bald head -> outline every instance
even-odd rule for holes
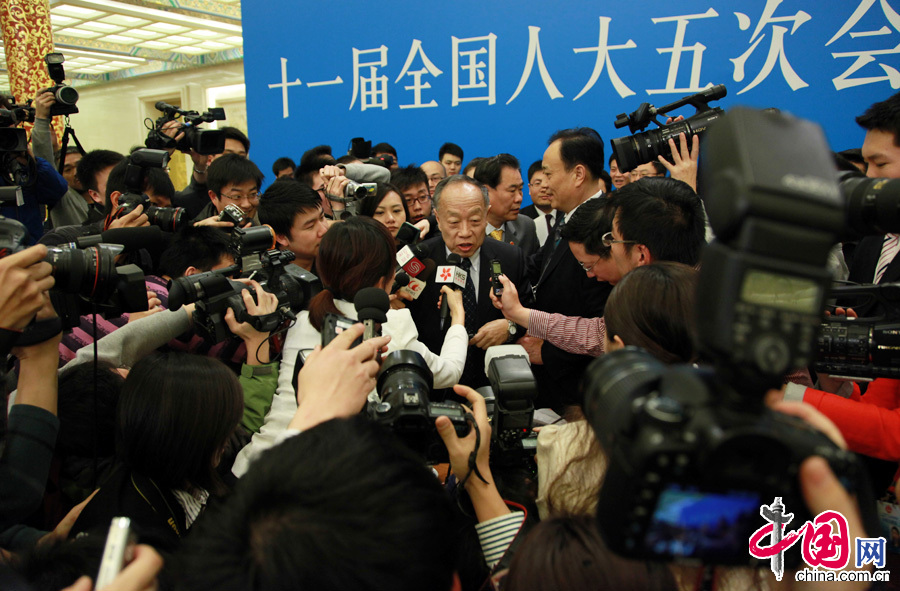
[[[421,170],[423,170],[428,178],[429,191],[433,196],[435,187],[441,180],[447,176],[446,170],[440,162],[434,161],[427,161],[420,166]]]

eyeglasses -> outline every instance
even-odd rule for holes
[[[239,202],[245,199],[252,203],[255,203],[259,201],[259,193],[255,191],[247,194],[236,193],[232,194],[221,194],[220,197],[237,202]]]
[[[415,203],[419,203],[417,204],[423,205],[428,202],[432,198],[428,195],[422,195],[416,198],[404,198],[408,206],[412,206]]]
[[[613,244],[634,244],[638,242],[634,240],[615,240],[611,231],[606,233],[602,237],[602,242],[605,247],[609,248]]]
[[[529,183],[530,188],[531,187],[540,187],[543,185],[543,181],[539,180],[535,180]]]
[[[586,272],[590,272],[596,266],[600,259],[599,258],[592,263],[588,265],[584,264],[579,261],[579,264],[584,271]]]

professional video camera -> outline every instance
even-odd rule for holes
[[[759,564],[748,552],[749,535],[765,524],[759,516],[760,508],[780,496],[798,528],[810,517],[797,478],[801,463],[812,454],[823,457],[848,488],[862,493],[865,482],[855,456],[796,418],[769,410],[763,402],[768,388],[779,387],[788,370],[810,364],[815,352],[814,344],[831,278],[825,267],[828,254],[844,223],[842,202],[825,138],[816,124],[780,114],[735,108],[709,131],[703,146],[705,203],[717,240],[705,249],[696,291],[698,340],[702,357],[713,362],[714,370],[664,366],[649,354],[633,348],[608,354],[594,362],[586,374],[585,413],[605,451],[609,462],[599,499],[597,519],[602,536],[613,551],[632,558],[700,561],[706,564]],[[789,568],[799,563],[800,550],[786,554],[784,565]]]
[[[78,91],[71,86],[64,84],[65,74],[63,64],[65,59],[62,53],[48,53],[45,58],[49,74],[55,85],[47,89],[53,93],[56,102],[50,108],[50,116],[67,115],[80,112],[76,106],[79,96]]]
[[[370,398],[367,408],[367,415],[373,420],[388,427],[411,449],[421,455],[428,464],[448,463],[448,452],[435,427],[435,418],[446,415],[451,421],[458,436],[463,437],[468,433],[469,429],[465,411],[460,404],[452,401],[431,402],[433,375],[421,354],[410,350],[398,350],[390,353],[384,358],[377,380],[378,399]]]
[[[80,316],[91,313],[95,309],[105,317],[116,317],[125,312],[147,311],[147,297],[143,271],[135,265],[116,266],[115,258],[123,249],[120,245],[99,244],[85,249],[69,248],[49,248],[45,261],[51,264],[55,284],[51,292],[51,300],[66,329],[76,326]],[[0,258],[24,250],[24,242],[27,230],[20,222],[0,216]]]
[[[612,139],[611,144],[619,170],[623,172],[627,172],[642,164],[657,161],[657,156],[671,159],[671,149],[667,140],[673,139],[677,142],[679,133],[684,133],[689,144],[692,137],[705,131],[712,122],[720,118],[725,113],[721,108],[708,106],[710,102],[725,97],[727,92],[724,85],[716,85],[701,92],[681,99],[658,109],[648,103],[642,103],[637,110],[629,114],[619,114],[614,125],[618,129],[627,126],[633,135]],[[667,114],[685,105],[691,105],[696,109],[696,113],[683,121],[676,121],[664,126],[657,120],[655,116]],[[659,128],[643,132],[652,121]]]
[[[272,332],[286,320],[295,320],[297,312],[303,310],[313,295],[313,286],[317,277],[292,264],[294,253],[275,249],[275,234],[269,226],[259,226],[244,229],[236,228],[232,231],[229,249],[235,260],[235,264],[223,269],[178,278],[172,282],[169,292],[170,309],[176,310],[186,303],[197,302],[193,317],[193,324],[198,335],[212,343],[223,341],[231,334],[224,319],[228,308],[233,308],[237,322],[248,322],[261,332]],[[256,300],[255,290],[230,278],[236,275],[257,280],[262,288],[277,296],[278,306],[275,312],[261,316],[252,316],[247,312],[241,293],[248,288]]]
[[[536,450],[537,434],[533,432],[534,400],[537,395],[537,388],[527,353],[521,345],[501,345],[488,348],[485,357],[485,371],[491,385],[478,390],[485,398],[488,414],[492,427],[491,452],[490,459],[492,465],[503,464],[525,464],[531,467]]]
[[[196,111],[187,111],[160,101],[155,104],[155,108],[163,113],[154,124],[148,119],[144,121],[150,131],[144,143],[148,148],[169,150],[175,148],[187,154],[192,150],[200,154],[218,154],[224,152],[225,138],[224,130],[205,130],[198,127],[201,123],[219,120],[225,120],[224,108],[211,108],[201,114]],[[162,129],[164,124],[182,118],[183,125],[177,130],[184,133],[184,137],[178,141],[164,133]]]
[[[367,164],[373,164],[382,166],[386,168],[390,169],[394,163],[393,155],[387,154],[380,156],[371,156],[372,142],[361,137],[351,139],[348,150],[348,154],[358,159]]]
[[[139,205],[143,206],[143,212],[147,215],[149,223],[170,232],[174,232],[190,224],[191,220],[185,213],[184,208],[160,207],[154,206],[147,195],[143,193],[148,168],[166,168],[170,156],[165,150],[143,149],[137,149],[128,158],[125,174],[125,184],[127,191],[118,198],[118,208],[111,219],[119,218],[131,212]]]
[[[9,109],[0,109],[0,153],[6,152],[15,153],[26,152],[28,140],[26,132],[23,128],[15,126],[23,122],[33,122],[35,114],[34,109],[26,105],[11,104]]]

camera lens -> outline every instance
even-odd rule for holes
[[[107,299],[116,289],[118,280],[115,264],[115,258],[122,250],[121,246],[103,245],[82,250],[65,248],[49,248],[45,261],[53,266],[52,274],[55,279],[55,289],[60,292],[77,294],[86,298]]]
[[[427,402],[431,391],[433,380],[433,375],[422,356],[415,351],[407,350],[399,350],[390,353],[385,357],[377,381],[377,391],[383,400],[390,403],[394,406],[401,406],[404,393],[418,393],[420,400]]]
[[[890,179],[867,178],[858,173],[844,173],[841,177],[840,187],[847,203],[847,225],[855,231],[863,235],[888,233],[900,231],[900,180]]]
[[[186,226],[191,221],[185,217],[183,208],[173,208],[150,206],[146,212],[149,223],[159,227],[166,231],[174,232]]]
[[[55,94],[55,98],[58,103],[69,106],[73,106],[77,103],[79,96],[78,91],[73,87],[65,85],[61,85],[57,87]]]

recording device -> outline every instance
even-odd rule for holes
[[[362,160],[369,159],[371,152],[372,142],[366,140],[362,137],[351,138],[348,150],[348,154],[358,159]]]
[[[408,245],[413,244],[418,240],[420,233],[419,228],[408,222],[404,222],[401,226],[395,238],[395,242],[399,245],[407,246]]]
[[[50,293],[52,302],[62,322],[64,330],[76,326],[80,316],[91,313],[95,308],[106,317],[114,317],[126,312],[147,311],[147,297],[143,271],[135,265],[116,266],[115,257],[124,250],[120,245],[100,244],[85,249],[71,248],[48,248],[48,253],[44,260],[52,266],[51,274],[56,282]],[[18,221],[0,216],[0,258],[25,250],[26,227]]]
[[[359,183],[351,179],[350,179],[345,188],[344,197],[348,203],[351,202],[359,201],[370,195],[374,195],[377,189],[377,183]]]
[[[360,344],[363,340],[367,340],[381,335],[381,325],[387,321],[386,314],[390,307],[389,297],[384,290],[376,287],[372,287],[359,290],[354,298],[354,305],[356,309],[358,321],[335,314],[326,314],[323,323],[323,328],[321,332],[323,347],[327,346],[336,336],[357,322],[363,322],[365,329],[363,335],[351,344],[351,348]]]
[[[425,264],[423,260],[425,257],[425,252],[417,245],[410,246],[406,245],[399,249],[396,256],[397,262],[405,273],[411,277],[418,277],[425,269]]]
[[[242,227],[245,222],[245,218],[243,210],[239,206],[232,204],[227,204],[217,218],[220,221],[227,222],[231,222],[235,228]]]
[[[50,77],[56,84],[46,90],[52,92],[56,101],[50,108],[49,116],[67,115],[79,112],[76,104],[80,95],[77,90],[71,86],[64,84],[65,74],[63,63],[65,59],[62,53],[49,53],[45,56],[45,60]]]
[[[421,295],[428,281],[433,281],[436,275],[436,265],[432,259],[428,258],[423,260],[423,270],[419,273],[417,277],[411,277],[408,285],[400,289],[400,291],[410,296],[415,300]]]
[[[366,410],[369,418],[389,428],[411,449],[421,455],[428,464],[445,463],[449,461],[447,450],[435,427],[435,418],[446,415],[451,421],[458,436],[463,438],[469,431],[465,411],[458,402],[434,402],[430,401],[433,382],[433,374],[420,354],[410,350],[398,350],[390,353],[384,358],[377,380],[377,396],[370,397]]]
[[[611,144],[619,170],[627,172],[642,164],[657,161],[658,155],[671,160],[671,149],[668,142],[670,138],[677,142],[679,133],[684,133],[689,145],[693,136],[705,132],[711,123],[724,115],[724,111],[718,107],[710,107],[708,103],[725,97],[727,92],[724,85],[717,85],[659,108],[643,102],[637,110],[629,114],[624,113],[617,116],[615,123],[617,129],[627,126],[633,135],[612,139]],[[695,114],[683,120],[664,125],[656,119],[656,115],[664,115],[685,105],[692,105],[696,110]],[[643,131],[651,122],[656,124],[658,129]]]
[[[34,174],[33,165],[23,165],[18,161],[17,156],[27,151],[28,141],[25,129],[15,126],[22,122],[34,121],[34,109],[23,105],[11,105],[10,109],[0,109],[0,175],[6,182],[6,186],[29,186],[34,183],[36,175]],[[19,194],[9,192],[4,195],[3,201],[10,204],[15,197],[17,205],[23,205],[24,202]]]
[[[114,517],[111,522],[105,544],[100,566],[96,580],[95,589],[101,589],[111,585],[116,576],[133,557],[135,537],[131,530],[131,520],[127,517]]]
[[[516,463],[533,458],[536,451],[537,434],[533,432],[534,401],[537,396],[537,388],[527,353],[521,345],[500,345],[488,348],[485,355],[485,372],[490,382],[490,391],[485,396],[488,414],[492,427],[492,439],[491,462],[507,464]]]
[[[225,120],[224,108],[210,108],[201,114],[196,111],[186,110],[160,101],[155,104],[155,108],[163,113],[153,124],[148,117],[145,123],[150,131],[145,141],[146,147],[166,150],[175,148],[187,154],[192,150],[199,154],[218,154],[224,152],[225,140],[225,132],[221,130],[200,129],[199,125],[205,122],[210,122],[218,120]],[[179,141],[163,133],[162,129],[165,124],[181,118],[182,126],[177,130],[184,133],[184,137]]]
[[[809,365],[830,279],[825,266],[828,253],[843,224],[842,204],[824,134],[814,123],[779,114],[735,108],[709,131],[704,141],[704,199],[717,240],[706,248],[696,290],[697,330],[701,357],[712,361],[713,369],[698,370],[687,366],[665,366],[645,352],[631,348],[604,355],[590,366],[585,377],[585,414],[610,460],[599,498],[597,521],[602,535],[612,551],[631,558],[699,561],[705,564],[758,565],[746,550],[748,537],[763,524],[759,507],[780,496],[798,525],[811,518],[796,478],[802,462],[813,454],[823,457],[851,492],[863,492],[862,471],[854,456],[799,419],[769,410],[762,401],[770,386],[778,387],[788,369]],[[800,551],[785,554],[786,568],[799,564]]]
[[[210,343],[222,342],[231,334],[224,319],[228,308],[233,308],[237,322],[248,322],[258,331],[271,332],[288,320],[293,320],[314,295],[317,277],[290,262],[295,258],[293,252],[274,249],[274,233],[268,225],[244,229],[235,227],[229,245],[229,250],[236,263],[223,269],[182,277],[172,281],[169,291],[169,309],[176,310],[186,303],[197,302],[192,322],[198,335]],[[242,291],[247,290],[257,300],[255,290],[230,278],[236,275],[256,279],[264,290],[275,295],[279,301],[275,312],[259,316],[249,315],[243,300]]]
[[[395,274],[394,282],[393,282],[391,290],[391,294],[393,294],[403,287],[406,287],[410,282],[410,277],[406,273],[401,271]]]
[[[16,206],[20,206],[24,205],[24,196],[20,186],[2,186],[0,189],[0,204],[9,205],[15,204]]]
[[[841,191],[846,201],[845,216],[846,227],[841,236],[842,240],[857,240],[866,235],[880,235],[892,232],[900,232],[900,179],[868,178],[855,168],[851,171],[842,171],[839,175]]]
[[[467,271],[459,267],[462,259],[457,253],[450,253],[447,257],[447,265],[437,266],[435,281],[440,284],[448,284],[452,289],[464,291],[468,275]],[[445,296],[441,301],[440,313],[442,329],[450,317],[450,311],[448,301]]]
[[[148,169],[153,168],[165,168],[169,160],[169,154],[165,150],[149,149],[136,149],[128,158],[126,166],[124,183],[127,190],[118,198],[118,208],[111,219],[117,219],[132,212],[139,205],[143,206],[143,212],[147,215],[149,223],[170,232],[174,232],[191,224],[191,220],[186,214],[184,209],[179,207],[160,207],[153,205],[148,196],[143,193]]]
[[[495,260],[491,260],[491,278],[490,276],[491,286],[494,296],[498,298],[502,297],[503,291],[503,286],[500,280],[500,275],[502,275],[502,270],[500,260],[493,259]]]
[[[373,156],[362,161],[366,164],[380,165],[390,170],[394,163],[394,157],[390,154],[383,154],[379,156]]]

